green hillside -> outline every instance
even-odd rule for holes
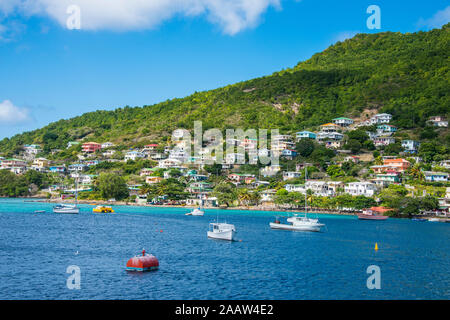
[[[83,139],[101,142],[109,141],[131,146],[150,141],[158,141],[170,135],[174,128],[192,128],[194,120],[202,120],[205,129],[213,127],[224,128],[232,127],[253,128],[278,128],[283,132],[292,132],[317,126],[338,116],[358,117],[365,118],[370,110],[394,114],[393,124],[403,129],[421,130],[430,115],[449,115],[450,107],[450,61],[449,57],[450,23],[441,29],[411,34],[392,33],[360,34],[344,42],[339,42],[295,67],[267,76],[209,91],[200,92],[184,98],[167,101],[150,106],[120,108],[113,111],[96,111],[67,120],[60,120],[40,129],[25,133],[0,141],[0,153],[11,154],[22,145],[34,143],[43,144],[46,150],[65,147],[68,141]]]

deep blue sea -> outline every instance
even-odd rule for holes
[[[21,199],[0,199],[0,299],[450,299],[450,224],[391,219],[384,221],[360,221],[353,217],[319,215],[320,220],[326,224],[326,231],[319,233],[308,233],[270,230],[269,223],[276,213],[207,209],[204,217],[183,216],[190,209],[172,208],[154,208],[115,206],[115,215],[97,215],[92,213],[93,206],[81,205],[82,210],[79,215],[60,215],[51,213],[52,204],[25,201]],[[143,249],[159,258],[160,270],[148,273],[130,273],[125,270],[126,261]],[[237,228],[239,241],[232,243],[208,239],[206,234],[209,223],[214,221],[218,215],[222,222],[233,223]],[[368,290],[366,283],[369,276],[366,272],[369,265],[378,265],[381,271],[381,289]],[[69,275],[66,270],[69,265],[79,266],[81,273],[81,286],[79,290],[67,289],[66,282]],[[47,210],[37,215],[34,210]],[[380,250],[373,250],[376,242]]]

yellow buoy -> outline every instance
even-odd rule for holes
[[[375,251],[378,251],[378,244],[376,242],[375,246],[374,250],[375,248]]]

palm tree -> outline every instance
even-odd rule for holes
[[[425,177],[423,172],[420,169],[420,165],[417,164],[410,168],[409,173],[412,178],[419,181],[424,181]]]
[[[374,164],[377,165],[383,165],[384,161],[383,163],[383,160],[381,156],[379,156],[374,160]]]
[[[245,189],[240,189],[238,194],[238,198],[240,203],[246,205],[247,207],[252,198],[252,196],[247,189],[243,188]]]

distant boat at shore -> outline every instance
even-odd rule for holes
[[[78,190],[77,180],[77,176],[75,179],[75,204],[73,205],[63,204],[59,204],[53,207],[53,213],[66,214],[79,214],[80,210],[78,206],[78,193],[77,188]]]
[[[359,220],[376,220],[381,221],[386,220],[390,217],[380,214],[380,213],[388,211],[384,208],[372,207],[373,208],[363,210],[363,212],[357,214]]]

